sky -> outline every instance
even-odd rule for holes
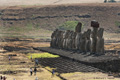
[[[0,6],[8,6],[21,5],[48,5],[61,4],[65,4],[78,3],[101,3],[105,0],[0,0]]]
[[[103,0],[0,0],[0,6],[9,6],[22,5],[51,5],[62,4],[66,4],[79,3],[102,3],[105,1]],[[116,1],[120,1],[120,0],[116,0]]]

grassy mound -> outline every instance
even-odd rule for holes
[[[76,26],[78,23],[78,21],[66,21],[65,23],[61,24],[58,28],[58,29],[63,30],[73,30],[74,31]]]
[[[32,59],[39,58],[53,58],[60,57],[58,55],[54,55],[49,53],[29,53],[28,56],[29,60],[30,59],[32,55]]]

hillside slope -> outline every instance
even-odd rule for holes
[[[20,6],[18,7],[14,6],[5,8],[1,8],[0,11],[0,26],[6,27],[22,27],[20,28],[26,27],[33,26],[33,27],[38,29],[38,28],[52,31],[62,24],[67,21],[77,21],[82,22],[84,27],[83,30],[87,30],[85,29],[90,28],[90,24],[91,20],[96,20],[100,23],[100,27],[101,27],[105,28],[105,32],[114,33],[119,33],[120,31],[120,4],[118,3],[106,3],[108,4],[99,3],[95,4],[93,3],[91,4],[83,4],[65,5],[59,5],[43,6],[39,6],[21,7]]]
[[[89,27],[90,25],[90,21],[93,20],[98,20],[96,21],[100,22],[100,26],[105,28],[106,31],[118,31],[119,27],[120,19],[120,8],[119,4],[83,4],[80,5],[78,4],[74,5],[68,5],[50,6],[45,6],[27,7],[11,7],[3,9],[1,9],[1,17],[0,21],[1,23],[0,25],[3,26],[24,26],[30,24],[34,26],[35,26],[39,27],[53,30],[54,29],[58,26],[66,21],[79,21],[83,23],[85,27]]]

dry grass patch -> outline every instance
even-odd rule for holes
[[[120,80],[120,79],[116,78],[112,77],[114,76],[109,76],[106,74],[99,72],[94,72],[96,73],[91,72],[87,73],[79,72],[74,72],[76,73],[71,73],[61,74],[61,76],[68,80]]]
[[[53,58],[60,57],[58,55],[54,55],[46,52],[47,53],[28,53],[28,57],[30,60],[32,55],[32,59],[39,58]]]

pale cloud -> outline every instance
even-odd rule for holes
[[[77,3],[101,3],[105,1],[103,0],[0,0],[0,6],[6,6],[4,5],[8,6],[9,4],[9,6],[20,5],[49,5],[60,4],[64,4]]]

